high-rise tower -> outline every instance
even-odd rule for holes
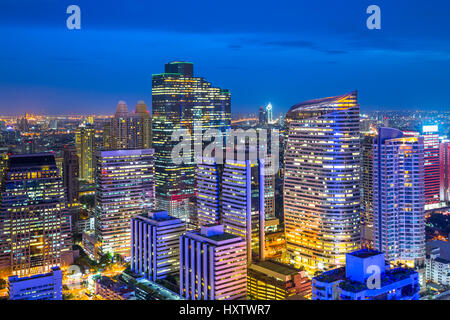
[[[439,140],[438,125],[425,125],[422,129],[423,139],[424,137],[424,148],[425,192],[425,203],[426,209],[438,206],[440,202],[440,169],[439,146]]]
[[[450,142],[445,142],[440,144],[440,200],[450,204]]]
[[[67,192],[67,203],[72,204],[77,203],[79,198],[78,194],[79,192],[79,160],[77,155],[76,148],[66,146],[63,150],[63,178],[64,186]]]
[[[0,263],[3,269],[7,269],[10,274],[21,276],[28,276],[48,272],[54,267],[72,263],[71,236],[71,226],[70,217],[67,210],[66,197],[62,178],[56,165],[54,155],[50,153],[19,155],[13,155],[9,157],[5,183],[2,188],[2,197],[0,223]]]
[[[402,131],[390,128],[379,128],[377,138],[373,146],[373,173],[374,185],[373,189],[374,237],[374,245],[375,249],[385,253],[386,260],[390,262],[403,262],[411,265],[418,260],[425,257],[425,210],[424,163],[424,146],[422,137],[414,136],[405,136]]]
[[[286,121],[289,130],[285,150],[284,207],[287,250],[296,265],[302,265],[310,272],[343,266],[345,262],[345,254],[360,248],[360,188],[359,183],[360,167],[359,105],[357,101],[357,94],[355,92],[344,95],[308,101],[293,106],[286,115]]]
[[[186,130],[182,136],[196,137],[203,134],[208,129],[217,129],[219,134],[225,136],[231,122],[230,91],[214,87],[203,78],[194,77],[193,64],[188,62],[172,62],[165,65],[165,73],[153,75],[152,86],[152,107],[153,117],[152,121],[153,147],[155,149],[156,185],[157,206],[159,210],[166,210],[171,215],[187,221],[190,214],[189,203],[194,194],[194,141],[191,145],[192,153],[182,164],[177,164],[172,157],[172,151],[179,141],[172,141],[172,134],[178,130]]]
[[[92,125],[88,124],[83,124],[77,129],[75,134],[75,138],[77,153],[79,160],[79,178],[90,183],[94,182],[94,167],[95,135],[95,130]]]
[[[96,238],[100,246],[100,254],[116,253],[126,257],[130,256],[131,234],[131,219],[140,214],[146,214],[153,211],[154,205],[154,149],[138,149],[135,150],[96,151],[96,195],[95,218]]]
[[[105,127],[104,134],[104,149],[107,150],[142,149],[151,148],[151,118],[144,101],[139,101],[137,104],[134,112],[128,112],[128,107],[124,101],[119,101],[115,115]]]
[[[373,144],[376,137],[376,133],[365,133],[362,135],[361,148],[361,235],[362,247],[367,248],[373,248]]]

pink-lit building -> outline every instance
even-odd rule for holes
[[[427,125],[423,127],[424,146],[425,176],[425,202],[426,208],[429,208],[436,204],[440,204],[440,170],[439,147],[439,142],[438,125]]]
[[[245,240],[238,236],[224,232],[224,225],[209,225],[202,226],[200,230],[188,232],[180,237],[180,295],[186,299],[193,300],[233,300],[245,298],[247,293],[247,244]]]
[[[441,144],[440,145],[440,197],[441,201],[448,203],[450,202],[450,142],[446,142]]]

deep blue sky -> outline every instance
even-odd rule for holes
[[[50,114],[113,113],[118,100],[126,100],[130,109],[141,99],[151,104],[151,74],[162,72],[166,61],[185,60],[194,62],[196,75],[204,77],[214,85],[232,90],[232,111],[256,111],[259,105],[272,102],[275,111],[286,111],[290,106],[303,100],[339,94],[358,89],[361,106],[368,108],[393,109],[449,109],[450,102],[450,0],[409,1],[403,0],[276,0],[178,1],[128,0],[117,1],[95,0],[0,0],[0,114],[15,114],[30,112]],[[380,5],[382,13],[382,30],[367,30],[366,25],[366,8],[372,4]],[[81,7],[81,30],[67,30],[66,25],[66,7],[74,3]]]

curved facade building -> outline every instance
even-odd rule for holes
[[[345,254],[360,249],[360,205],[359,172],[360,168],[359,107],[357,100],[357,92],[344,95],[308,101],[293,106],[286,115],[286,120],[289,130],[285,152],[284,208],[286,241],[288,253],[296,266],[303,266],[310,273],[320,270],[326,270],[345,265]]]

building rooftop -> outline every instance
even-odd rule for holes
[[[356,91],[354,92],[349,93],[342,95],[336,96],[317,99],[310,100],[299,103],[293,106],[289,109],[288,114],[292,112],[296,112],[304,110],[310,110],[315,109],[322,106],[333,104],[343,101],[353,96],[356,96],[357,92]]]
[[[183,298],[179,295],[161,285],[143,278],[138,280],[138,284],[135,286],[153,297],[158,298],[158,300],[183,300]]]
[[[40,274],[38,274],[26,277],[20,277],[16,275],[14,276],[10,276],[8,279],[9,282],[20,282],[25,281],[42,278],[51,276],[52,275],[55,273],[61,273],[61,271],[59,267],[53,267],[51,272]]]
[[[448,242],[440,240],[436,240],[426,243],[426,250],[428,255],[433,249],[439,248],[439,258],[445,260],[450,261],[450,242]]]
[[[381,288],[393,283],[401,281],[408,278],[413,274],[417,272],[412,269],[399,267],[394,269],[388,270],[381,276]],[[366,282],[353,281],[348,279],[346,279],[339,285],[343,290],[356,293],[364,290],[368,290]]]
[[[340,268],[327,271],[318,276],[314,277],[317,281],[322,282],[329,283],[334,282],[340,280],[344,280],[346,275],[345,268],[346,267],[342,267]]]
[[[350,255],[361,258],[366,258],[379,255],[384,253],[375,250],[363,249],[361,250],[349,253],[347,254]]]
[[[221,234],[217,234],[209,236],[206,237],[208,238],[215,241],[222,241],[232,239],[237,237],[238,236],[234,235],[228,233],[225,233]]]
[[[302,271],[289,265],[284,264],[270,260],[264,260],[266,261],[261,261],[255,262],[249,267],[252,268],[252,267],[258,271],[263,271],[261,270],[266,269],[272,271],[273,271],[282,275],[288,276],[297,274]]]
[[[11,169],[26,168],[41,166],[56,166],[55,158],[53,153],[41,153],[39,154],[15,155],[11,155],[9,158],[9,165]]]
[[[206,225],[202,226],[200,230],[187,232],[186,235],[187,236],[194,238],[200,241],[210,241],[216,245],[223,241],[232,242],[227,240],[242,240],[242,238],[238,236],[224,232],[223,225],[211,224],[213,225]]]

